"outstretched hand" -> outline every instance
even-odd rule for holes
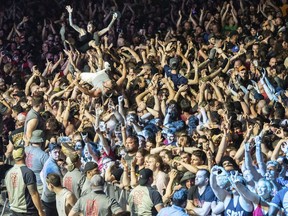
[[[67,4],[66,9],[68,13],[72,13],[73,12],[73,8],[69,5],[68,6]]]
[[[113,13],[113,15],[112,19],[115,20],[117,19],[118,15],[117,13]]]

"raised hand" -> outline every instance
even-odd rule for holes
[[[162,136],[161,131],[158,131],[156,134],[155,140],[156,138],[155,142],[156,140],[156,143],[161,143],[162,141]]]
[[[118,98],[118,102],[119,104],[123,102],[124,100],[123,94],[122,96],[121,94]]]
[[[281,145],[281,150],[286,154],[288,151],[288,146],[287,142],[283,142]]]
[[[169,174],[170,181],[171,179],[174,180],[176,178],[178,173],[177,170],[173,169],[169,172],[168,176]]]
[[[181,85],[178,90],[179,92],[183,92],[187,91],[188,87],[188,85]]]
[[[113,15],[112,19],[115,20],[117,19],[118,15],[117,13],[113,13]]]
[[[121,160],[122,166],[123,164],[124,169],[128,170],[128,164],[126,160],[122,157]]]
[[[69,5],[68,6],[67,4],[66,9],[68,13],[72,13],[73,12],[73,8]]]
[[[29,20],[28,16],[24,16],[22,20],[22,22],[27,22]]]
[[[99,107],[95,109],[96,116],[100,116],[103,112],[104,111],[102,107]]]

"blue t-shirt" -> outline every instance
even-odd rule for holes
[[[211,187],[208,185],[205,189],[205,191],[200,195],[198,191],[198,187],[196,186],[191,187],[188,191],[188,200],[192,200],[195,207],[201,208],[203,206],[204,202],[209,202],[216,201],[216,197]]]
[[[62,179],[63,177],[60,169],[58,165],[57,166],[57,161],[56,161],[50,156],[46,162],[45,163],[42,171],[43,173],[43,190],[41,199],[45,202],[55,202],[56,200],[56,194],[53,192],[52,192],[47,188],[46,181],[45,181],[47,176],[51,173],[53,173],[58,174],[61,178]]]
[[[284,208],[285,214],[286,215],[288,215],[288,188],[285,188],[279,191],[278,192],[274,197],[272,200],[272,203],[277,205],[279,207]]]
[[[177,90],[178,90],[178,86],[182,85],[186,85],[188,83],[188,79],[183,76],[182,75],[178,73],[174,74],[171,73],[171,68],[167,65],[164,66],[164,71],[166,75],[166,76],[170,78],[174,84],[174,89]]]

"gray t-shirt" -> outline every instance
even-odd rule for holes
[[[44,130],[45,128],[44,120],[43,119],[39,113],[37,112],[32,108],[27,114],[25,121],[24,128],[24,134],[26,134],[27,129],[27,125],[30,120],[34,119],[38,119],[38,123],[36,129],[34,130]]]
[[[9,196],[9,205],[11,210],[18,213],[22,213],[26,215],[34,214],[38,212],[32,200],[32,198],[28,190],[27,186],[35,184],[36,187],[36,179],[35,175],[32,170],[29,169],[25,164],[19,165],[15,164],[7,173],[5,179],[5,185],[6,185]]]
[[[39,147],[32,146],[28,146],[26,147],[25,148],[26,160],[26,164],[29,169],[30,169],[35,173],[38,186],[43,184],[40,177],[40,172],[41,172],[43,168],[45,163],[49,157],[50,156]]]
[[[69,171],[64,175],[63,180],[63,186],[73,193],[76,197],[78,199],[79,199],[81,190],[80,189],[80,185],[79,185],[81,177],[82,177],[81,173],[78,168],[75,168],[72,172]]]
[[[89,216],[95,216],[93,215],[102,216],[110,216],[113,214],[117,214],[117,213],[122,211],[121,207],[120,206],[114,198],[111,198],[107,196],[104,192],[100,191],[94,192],[96,191],[91,191],[91,192],[84,196],[79,199],[74,206],[73,209],[74,212],[80,212],[84,214],[82,215]]]
[[[57,211],[59,216],[66,216],[65,205],[66,201],[66,197],[72,194],[68,189],[64,188],[63,188],[61,192],[58,194],[56,194],[56,205]]]
[[[86,195],[91,192],[91,186],[90,188],[91,185],[90,180],[86,178],[84,183],[81,189],[81,197]]]
[[[139,185],[133,189],[130,194],[128,200],[129,206],[131,210],[131,215],[134,216],[140,216],[138,215],[145,216],[152,216],[157,215],[157,212],[155,206],[156,206],[163,203],[162,198],[159,192],[150,186],[141,186]]]

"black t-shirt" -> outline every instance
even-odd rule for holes
[[[5,114],[8,108],[4,105],[5,104],[0,103],[0,114],[3,115]]]
[[[17,129],[11,132],[11,133],[8,138],[9,138],[9,140],[16,148],[19,145],[21,145],[21,141],[23,140],[24,130],[24,126],[22,127]]]

